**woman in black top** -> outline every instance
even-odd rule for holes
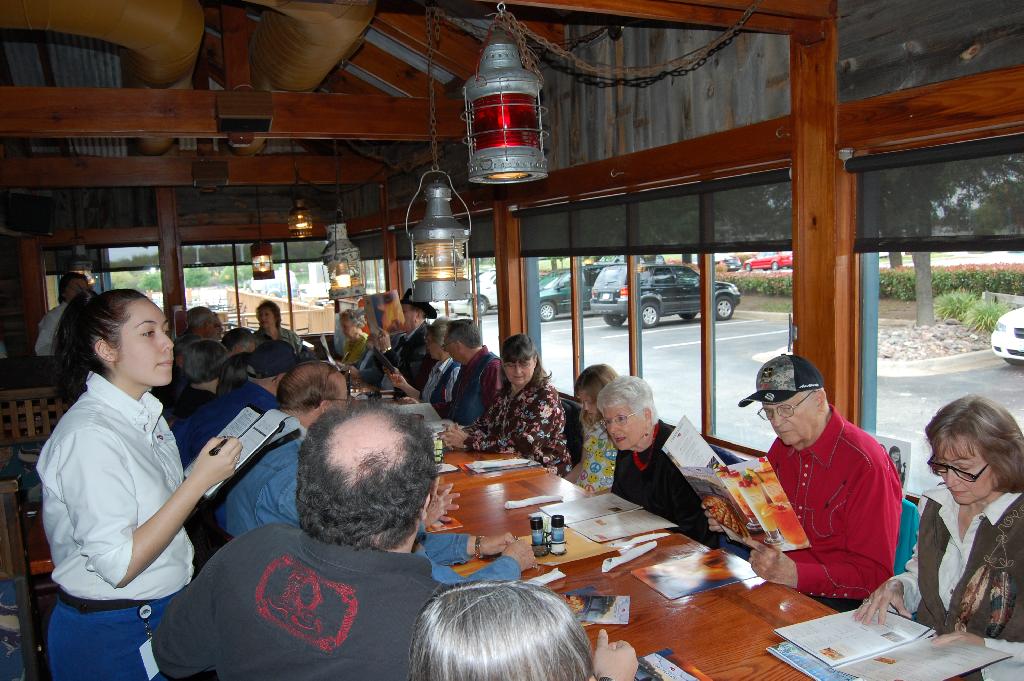
[[[662,448],[674,427],[658,419],[651,388],[644,380],[637,377],[624,376],[615,379],[603,388],[597,397],[597,406],[603,417],[603,423],[618,451],[612,493],[640,505],[645,509],[675,523],[682,533],[707,545],[712,539],[699,498]]]

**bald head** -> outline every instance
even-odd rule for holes
[[[377,404],[353,405],[348,408],[327,410],[310,428],[299,452],[296,503],[301,527],[309,536],[324,542],[362,549],[393,550],[404,545],[415,533],[421,520],[423,509],[437,476],[432,437],[421,419]]]

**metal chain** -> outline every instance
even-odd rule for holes
[[[574,55],[566,47],[557,44],[534,32],[506,11],[501,11],[494,17],[494,23],[505,29],[516,41],[527,69],[539,73],[535,54],[525,46],[527,38],[545,50],[544,62],[555,69],[572,75],[582,83],[602,88],[623,85],[644,88],[666,78],[683,76],[704,66],[712,56],[731,44],[764,0],[752,0],[751,4],[734,24],[701,48],[663,63],[645,66],[630,66],[599,64],[592,64]],[[591,39],[596,32],[592,32],[580,39]],[[451,22],[455,20],[440,13],[441,17]]]
[[[435,89],[433,81],[434,63],[434,53],[440,37],[441,11],[436,5],[427,5],[426,10],[427,58],[427,75],[429,111],[429,128],[432,163],[431,169],[435,171],[440,170],[438,149],[436,107],[435,102]]]

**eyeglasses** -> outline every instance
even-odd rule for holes
[[[630,417],[634,416],[637,412],[630,412],[632,413],[619,415],[611,419],[603,419],[599,421],[602,427],[607,430],[613,425],[623,425]]]
[[[764,420],[769,421],[773,420],[776,416],[786,419],[792,418],[797,408],[801,405],[813,394],[818,391],[810,391],[802,400],[794,405],[782,404],[776,407],[763,407],[756,413]]]
[[[952,472],[959,478],[964,481],[973,483],[977,481],[984,472],[989,467],[988,463],[975,473],[971,473],[950,465],[937,463],[931,458],[927,463],[934,474],[940,476],[945,476]]]
[[[513,369],[517,367],[525,369],[530,368],[530,367],[534,360],[532,359],[533,358],[529,359],[514,361],[502,361],[502,365],[509,369]]]

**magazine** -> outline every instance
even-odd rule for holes
[[[241,455],[235,467],[236,472],[246,465],[256,453],[265,449],[270,444],[297,430],[299,426],[297,419],[278,410],[271,409],[264,412],[250,405],[244,408],[217,436],[222,438],[235,437],[240,440],[242,447]],[[207,498],[212,498],[226,481],[221,481],[209,488],[203,495]],[[185,471],[186,478],[197,464],[194,460]]]
[[[565,594],[564,598],[578,621],[582,623],[613,624],[629,624],[630,596],[611,596],[587,594]]]
[[[698,678],[688,673],[666,658],[672,653],[671,649],[655,652],[638,659],[638,669],[633,681],[699,681]]]
[[[857,677],[831,667],[803,650],[798,646],[788,642],[783,642],[767,648],[768,652],[816,681],[856,681]]]
[[[609,492],[595,496],[541,507],[541,511],[550,516],[557,515],[563,515],[566,524],[587,520],[598,517],[640,509],[639,505],[628,501]]]
[[[933,645],[931,640],[935,632],[926,626],[892,613],[886,616],[885,624],[868,624],[855,621],[852,612],[843,612],[777,629],[778,634],[824,663],[856,677],[877,681],[908,681],[947,678],[1005,659],[1011,655],[990,648],[966,644]]]
[[[684,554],[658,564],[633,570],[632,574],[643,582],[669,599],[675,599],[752,578],[756,576],[748,562],[732,554],[717,549],[707,552]]]
[[[404,322],[404,313],[402,308],[398,291],[393,290],[381,293],[364,296],[364,310],[371,335],[376,336],[382,333],[386,337],[391,334],[401,331],[401,327]]]

